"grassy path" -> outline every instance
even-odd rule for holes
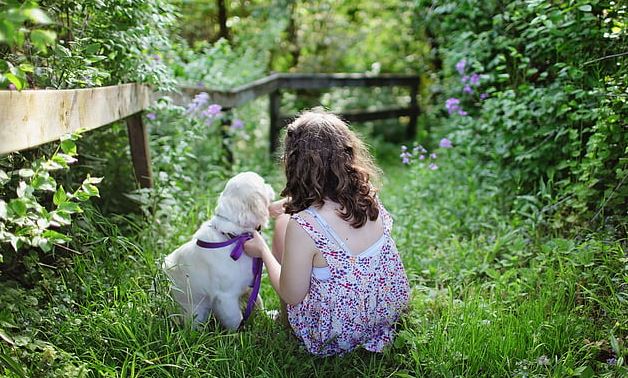
[[[169,316],[175,309],[167,296],[167,286],[157,267],[157,261],[191,235],[197,225],[213,208],[217,194],[214,187],[195,207],[170,218],[171,223],[158,225],[129,216],[111,220],[92,210],[76,226],[77,239],[89,253],[72,257],[60,279],[54,274],[44,275],[31,291],[14,286],[0,294],[1,300],[21,301],[0,312],[0,318],[13,336],[14,347],[0,346],[7,377],[21,376],[20,369],[29,371],[23,376],[188,377],[233,377],[472,376],[564,376],[594,373],[619,376],[623,370],[606,360],[621,357],[626,329],[625,287],[620,284],[626,276],[625,255],[620,243],[600,237],[577,240],[538,236],[520,218],[504,215],[498,189],[479,182],[482,170],[452,151],[436,171],[401,166],[395,161],[383,162],[385,177],[382,199],[395,218],[395,236],[414,289],[411,312],[404,318],[394,345],[381,355],[359,351],[340,358],[314,358],[305,353],[291,335],[262,313],[257,313],[246,331],[232,334],[221,331],[212,322],[199,332],[174,325]],[[268,308],[277,308],[277,299],[265,277],[262,294]],[[28,368],[11,367],[11,360]]]

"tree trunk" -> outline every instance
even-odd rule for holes
[[[230,41],[230,36],[229,31],[227,25],[227,15],[226,0],[217,0],[218,11],[219,31],[219,38],[223,38]]]

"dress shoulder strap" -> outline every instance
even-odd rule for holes
[[[384,233],[385,231],[389,236],[392,230],[393,223],[393,219],[389,212],[386,210],[379,198],[379,196],[375,196],[376,201],[378,205],[380,211],[380,215],[382,218],[382,222],[384,229]]]
[[[309,222],[297,213],[291,215],[291,219],[294,219],[310,237],[314,242],[317,248],[322,251],[323,247],[328,244],[328,240],[325,234],[317,229]]]

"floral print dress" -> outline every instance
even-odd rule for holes
[[[391,236],[392,218],[380,203],[380,214],[383,218],[384,234],[378,241],[360,255],[353,256],[335,232],[319,214],[312,208],[304,210],[318,223],[318,228],[298,214],[291,215],[313,240],[328,264],[330,273],[329,278],[322,280],[312,274],[309,292],[300,304],[286,306],[291,327],[310,353],[322,356],[347,353],[360,345],[370,351],[379,352],[392,341],[394,334],[394,324],[407,306],[409,298],[409,284],[396,246]]]

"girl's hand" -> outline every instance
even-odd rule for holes
[[[264,250],[269,249],[265,241],[259,232],[255,231],[253,234],[253,238],[245,242],[244,249],[245,253],[251,257],[262,257]]]
[[[277,201],[272,202],[268,207],[269,213],[272,218],[276,218],[281,215],[285,213],[283,205],[287,201],[287,197]]]

